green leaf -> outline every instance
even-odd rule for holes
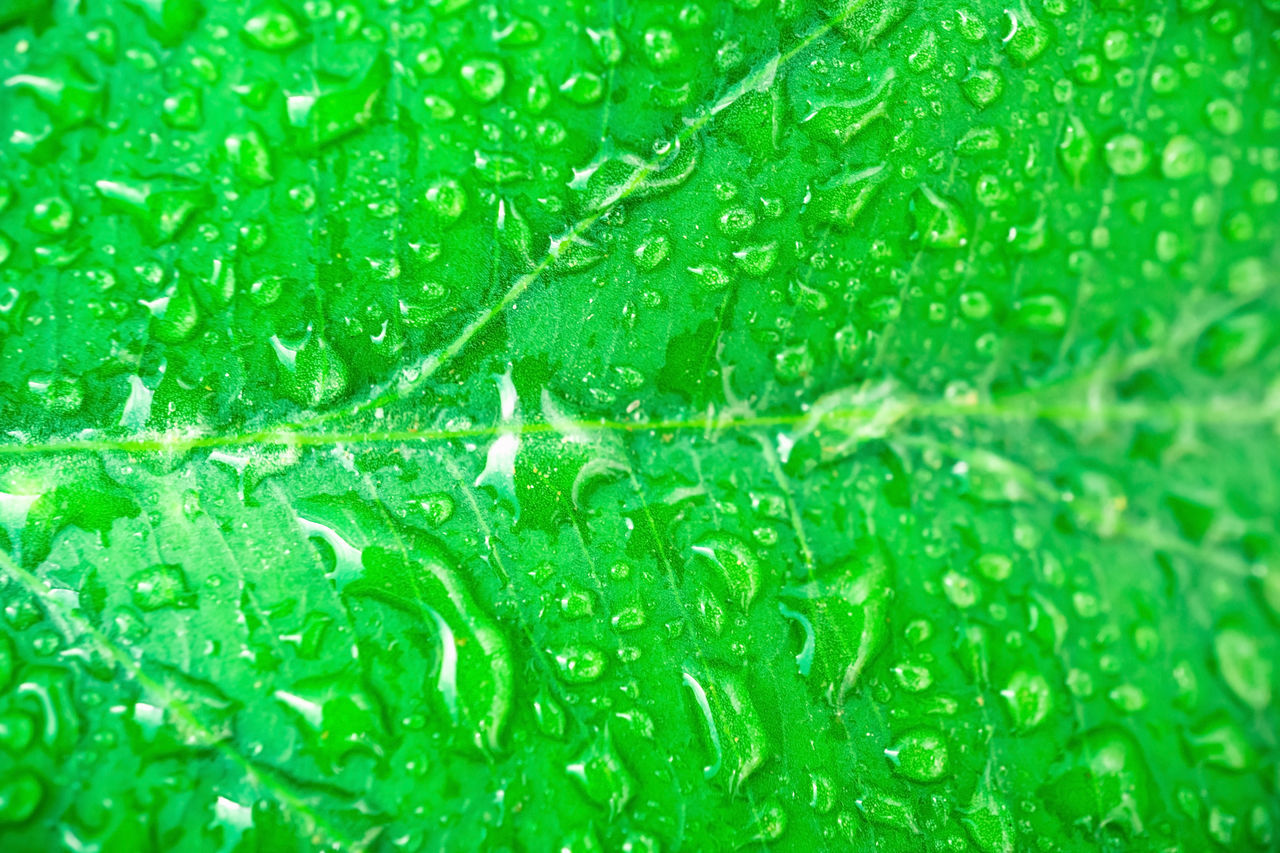
[[[1280,210],[1280,3],[1260,2],[765,0],[582,3],[16,0],[0,6],[0,672],[0,849],[259,851],[612,850],[1275,850],[1280,629]]]

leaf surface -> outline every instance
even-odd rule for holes
[[[0,15],[0,602],[0,845],[5,849],[256,851],[315,850],[1267,850],[1276,847],[1280,610],[1277,337],[1280,7],[1273,1],[1040,0],[955,6],[917,0],[761,0],[537,4],[433,0],[357,3],[24,0]]]

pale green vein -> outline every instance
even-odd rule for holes
[[[1104,404],[1073,401],[1018,404],[1023,395],[1013,395],[1009,400],[927,400],[891,398],[877,405],[840,407],[818,414],[806,411],[792,413],[725,415],[712,412],[689,418],[625,421],[604,419],[568,421],[554,425],[544,422],[524,424],[522,433],[554,433],[566,427],[586,433],[653,434],[691,432],[719,433],[793,427],[804,423],[810,430],[817,426],[836,429],[864,424],[872,420],[890,403],[904,407],[903,421],[956,419],[1029,422],[1042,420],[1067,425],[1096,424],[1130,424],[1174,421],[1203,426],[1230,427],[1262,427],[1280,425],[1280,401],[1225,399],[1205,403],[1188,401],[1116,403]],[[42,442],[0,444],[0,457],[64,453],[109,452],[174,454],[199,449],[277,445],[312,447],[359,445],[432,443],[497,437],[504,428],[502,424],[459,427],[316,431],[286,428],[225,435],[169,434],[145,437],[100,437]]]

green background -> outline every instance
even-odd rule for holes
[[[1280,239],[1280,5],[1274,0],[971,0],[702,0],[698,2],[3,0],[0,19],[0,847],[7,851],[588,850],[1275,851],[1280,781],[1275,661],[1280,660]]]

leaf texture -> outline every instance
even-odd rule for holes
[[[1037,0],[948,4],[918,0],[703,0],[696,2],[9,0],[0,19],[0,706],[0,848],[21,851],[847,850],[1008,851],[1276,849],[1280,611],[1278,297],[1280,293],[1280,8],[1274,0]]]

